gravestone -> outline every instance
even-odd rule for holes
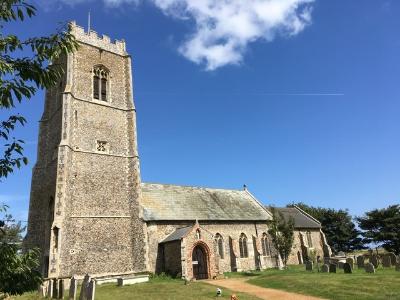
[[[96,283],[95,279],[91,279],[88,286],[87,291],[86,289],[86,294],[87,300],[94,300],[95,298],[95,291]]]
[[[346,264],[345,262],[343,266],[344,272],[344,273],[349,274],[353,273],[352,272],[352,268],[351,264],[346,262]]]
[[[334,264],[330,264],[329,267],[329,272],[332,273],[336,273],[337,266]]]
[[[400,262],[397,262],[395,268],[395,270],[400,272]]]
[[[308,271],[312,271],[313,269],[313,262],[311,261],[307,261],[306,264],[306,270]]]
[[[322,273],[326,273],[329,272],[329,265],[325,264],[323,266],[322,264],[321,271]]]
[[[70,283],[69,294],[69,300],[76,300],[77,288],[77,284],[78,282],[75,276],[74,275],[71,279]]]
[[[90,277],[88,274],[86,274],[82,283],[81,289],[80,291],[79,300],[87,300],[87,292],[91,278]]]
[[[40,296],[40,297],[45,298],[47,295],[47,288],[45,284],[43,282],[39,287],[38,291]]]
[[[392,252],[390,252],[387,254],[390,258],[392,266],[395,266],[397,262],[397,258],[395,254]]]
[[[367,263],[365,266],[365,271],[368,273],[375,273],[375,268],[373,264],[371,263]]]
[[[341,251],[337,253],[337,256],[343,257],[347,255],[342,251]]]
[[[372,263],[375,269],[379,266],[379,260],[377,256],[376,255],[372,255],[372,257],[370,259],[370,263]]]
[[[47,289],[48,287],[47,293],[47,297],[49,298],[53,298],[53,280],[49,279],[51,280],[48,280],[48,282]]]
[[[382,261],[382,266],[388,268],[390,268],[392,265],[391,261],[391,257],[388,255],[384,255]]]
[[[357,265],[359,269],[362,268],[364,268],[365,262],[364,256],[361,255],[357,257]]]
[[[339,269],[343,269],[344,263],[344,262],[339,261],[337,266]]]
[[[346,264],[347,262],[351,267],[353,270],[354,266],[354,258],[350,257],[349,256],[346,260]]]
[[[52,280],[53,282],[53,293],[52,297],[55,299],[59,299],[59,290],[58,279],[54,279]]]
[[[58,282],[58,299],[64,299],[64,293],[65,283],[63,279],[59,279]]]

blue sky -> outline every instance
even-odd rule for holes
[[[222,1],[206,0],[202,3],[214,5],[211,11],[184,0],[126,0],[82,1],[41,0],[35,2],[39,8],[38,17],[24,23],[7,25],[5,31],[23,36],[47,34],[55,30],[60,21],[75,20],[81,25],[87,25],[87,11],[91,10],[92,28],[113,38],[124,38],[133,60],[135,102],[137,109],[142,181],[238,189],[244,184],[264,203],[283,206],[289,203],[302,201],[310,205],[349,209],[352,215],[360,215],[367,210],[399,202],[400,196],[400,83],[400,2],[368,0],[295,0],[275,1],[274,13],[267,9],[259,12],[264,0],[249,1],[245,7],[239,0]],[[38,124],[43,108],[43,91],[15,109],[27,117],[29,124],[16,134],[27,141],[26,151],[31,163],[0,183],[0,201],[6,202],[17,219],[27,220],[31,171],[36,158]],[[236,10],[234,18],[228,18],[225,11]],[[1,118],[10,112],[1,111]]]

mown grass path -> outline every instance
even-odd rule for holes
[[[212,280],[207,281],[207,283],[221,287],[227,288],[234,291],[240,292],[244,292],[251,295],[255,296],[261,299],[288,300],[316,300],[323,299],[317,297],[302,295],[295,293],[283,291],[275,289],[267,288],[254,285],[247,283],[248,278],[234,278],[230,279]]]

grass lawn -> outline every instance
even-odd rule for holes
[[[400,272],[396,272],[394,268],[386,269],[382,268],[378,268],[375,274],[366,273],[363,269],[358,270],[356,266],[352,274],[344,274],[342,269],[337,269],[338,273],[322,273],[305,271],[305,267],[301,266],[289,266],[288,270],[278,271],[280,270],[268,270],[261,273],[256,277],[254,273],[246,274],[242,274],[242,276],[249,276],[249,283],[264,287],[277,289],[309,295],[317,296],[329,299],[341,300],[342,299],[373,300],[386,299],[384,300],[400,299]],[[228,276],[235,276],[230,272]],[[239,272],[236,276],[240,276]]]
[[[137,284],[129,286],[118,287],[114,284],[106,284],[96,287],[96,300],[114,299],[135,300],[161,299],[166,300],[209,299],[230,299],[231,291],[224,289],[222,297],[215,298],[217,287],[201,282],[194,282],[184,286],[184,281],[176,279],[154,278],[147,283]],[[41,299],[37,293],[28,293],[21,296],[13,298],[19,300],[37,300]],[[239,298],[241,300],[259,300],[258,298],[241,293],[235,293]]]

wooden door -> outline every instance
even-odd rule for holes
[[[193,270],[193,274],[194,278],[199,279],[208,279],[208,270],[207,259],[207,255],[204,249],[201,245],[197,245],[193,250],[192,257]]]

